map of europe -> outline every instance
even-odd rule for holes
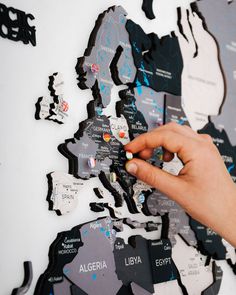
[[[58,234],[49,249],[49,263],[47,268],[38,280],[34,294],[57,295],[107,295],[176,294],[203,295],[218,294],[224,274],[221,268],[218,264],[218,260],[226,260],[236,275],[236,250],[213,231],[188,216],[180,206],[165,195],[128,174],[124,167],[129,156],[123,146],[139,135],[171,122],[189,126],[196,131],[209,134],[217,147],[233,180],[236,182],[236,101],[236,23],[236,1],[216,0],[203,0],[192,3],[189,9],[178,7],[178,28],[169,35],[159,38],[155,32],[147,34],[140,25],[132,21],[123,7],[119,6],[110,7],[98,16],[83,56],[78,58],[75,69],[77,74],[78,87],[83,90],[90,89],[91,99],[87,107],[87,117],[58,147],[59,152],[68,160],[68,172],[53,172],[48,175],[49,190],[47,198],[50,210],[54,210],[59,215],[68,214],[79,204],[80,190],[93,177],[99,177],[102,188],[94,188],[94,202],[90,203],[87,209],[99,213],[104,212],[104,216],[76,226]],[[175,175],[183,168],[181,161],[176,157],[169,164],[162,161],[162,149],[157,148],[149,162]],[[112,91],[114,87],[120,87],[119,98],[115,106],[116,116],[105,116],[105,111],[112,101]],[[151,1],[143,1],[143,9],[150,20],[155,18]],[[103,190],[108,190],[115,200],[109,203],[104,199]],[[124,232],[127,227],[132,231],[139,229],[142,234],[130,234],[126,240]],[[149,233],[156,233],[156,239],[147,238]],[[186,254],[180,258],[179,249]],[[58,85],[52,85],[56,94]],[[146,222],[141,221],[140,216],[145,216]],[[124,207],[128,209],[125,214],[121,212]]]

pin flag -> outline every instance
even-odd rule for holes
[[[103,136],[103,140],[108,143],[111,139],[111,135],[108,133],[104,133]]]
[[[92,63],[91,68],[92,73],[97,74],[99,72],[100,68],[101,67],[97,64],[93,64]]]
[[[95,168],[96,164],[96,160],[92,157],[91,156],[88,160],[88,165],[91,169]]]

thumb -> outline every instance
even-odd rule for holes
[[[177,176],[172,175],[165,171],[161,170],[161,169],[150,164],[145,161],[138,159],[133,159],[133,160],[126,162],[126,171],[152,187],[156,188],[169,197],[177,202],[182,203],[183,201],[183,197],[186,190],[186,184],[184,180]],[[181,201],[182,198],[182,202]]]

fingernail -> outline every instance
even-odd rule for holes
[[[126,165],[126,169],[128,173],[135,175],[137,171],[138,167],[136,164],[132,162],[128,162]]]

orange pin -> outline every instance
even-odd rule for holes
[[[108,143],[111,139],[111,135],[108,133],[104,133],[103,136],[103,140]]]

